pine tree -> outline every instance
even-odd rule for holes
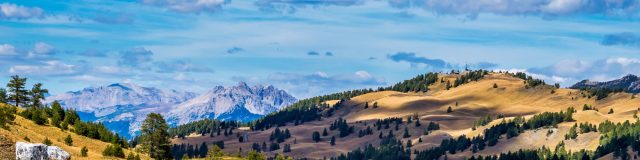
[[[51,122],[52,125],[57,127],[62,128],[60,123],[64,120],[65,113],[64,110],[58,102],[59,101],[54,101],[51,105],[51,109],[52,113]]]
[[[88,150],[86,146],[83,146],[81,149],[81,157],[87,157],[88,155]]]
[[[451,106],[448,107],[446,112],[449,113],[453,112]]]
[[[316,143],[320,141],[320,133],[316,131],[314,131],[312,135],[313,142],[314,140]]]
[[[609,112],[607,113],[609,114],[613,114],[614,112],[613,108],[610,108]]]
[[[48,94],[48,90],[42,88],[42,84],[41,83],[38,83],[34,84],[30,92],[28,92],[30,97],[29,98],[31,101],[31,106],[34,107],[40,107],[42,106],[42,102],[40,101],[44,100],[46,94]]]
[[[151,158],[160,159],[170,159],[170,148],[169,135],[167,131],[168,130],[168,126],[162,115],[155,113],[151,113],[146,116],[148,117],[143,121],[141,132],[141,139],[140,144],[142,145],[143,151],[148,152]]]
[[[7,85],[7,87],[11,93],[9,96],[9,101],[13,102],[15,106],[16,106],[20,107],[25,105],[24,104],[28,99],[27,94],[27,90],[24,89],[27,80],[26,78],[22,78],[17,75],[13,75],[15,76],[12,76],[10,81]]]
[[[405,127],[404,130],[403,138],[408,138],[412,135],[410,135],[407,127]]]
[[[368,102],[365,102],[364,109],[368,109],[369,106]]]
[[[498,88],[498,86],[495,82],[493,85],[493,88]]]
[[[0,103],[7,103],[9,102],[9,98],[7,94],[7,92],[5,88],[0,88]]]
[[[65,144],[69,146],[73,146],[73,141],[70,135],[68,135],[64,140]]]
[[[330,145],[333,146],[335,145],[335,136],[332,136],[331,138]]]
[[[325,127],[322,133],[322,136],[327,136],[328,134],[328,133],[326,128]]]

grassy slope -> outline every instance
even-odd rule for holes
[[[0,129],[0,137],[5,137],[13,142],[25,142],[24,137],[28,137],[32,143],[42,143],[46,136],[54,143],[51,145],[57,146],[70,153],[73,159],[117,159],[112,157],[106,157],[102,156],[102,151],[110,144],[101,141],[81,136],[69,131],[62,131],[61,129],[51,126],[41,126],[34,123],[32,121],[16,115],[15,123],[10,126],[10,130]],[[67,135],[71,135],[73,142],[73,146],[68,146],[64,144],[64,139]],[[80,157],[80,151],[83,146],[85,146],[89,149],[88,157]],[[10,150],[10,148],[0,148],[0,150]],[[130,150],[125,150],[125,155],[132,151]],[[150,159],[148,158],[141,154],[142,159]],[[1,106],[6,104],[0,104]]]
[[[555,93],[550,93],[555,88],[547,86],[525,89],[523,80],[506,75],[494,73],[477,82],[472,82],[446,91],[443,84],[439,82],[430,87],[432,91],[426,93],[404,93],[389,91],[371,93],[356,97],[346,103],[345,107],[337,111],[335,116],[318,121],[309,122],[298,126],[289,125],[280,129],[288,128],[294,136],[281,144],[292,144],[292,152],[287,154],[296,157],[303,157],[320,158],[338,155],[368,144],[379,144],[378,135],[380,131],[375,130],[373,135],[357,138],[357,130],[366,128],[365,123],[354,123],[358,121],[366,122],[373,128],[372,122],[377,119],[393,117],[404,117],[416,113],[420,116],[423,125],[415,128],[412,123],[407,126],[412,136],[408,138],[401,138],[403,129],[407,123],[400,126],[400,130],[396,131],[391,128],[396,136],[404,142],[410,140],[415,143],[413,149],[421,150],[439,144],[442,139],[464,135],[473,136],[481,133],[485,127],[479,127],[476,131],[471,130],[473,122],[486,115],[496,116],[501,113],[508,118],[520,115],[526,117],[546,111],[557,112],[572,106],[579,110],[573,117],[579,122],[589,122],[593,124],[597,124],[605,120],[620,122],[633,119],[632,114],[640,105],[640,98],[632,99],[630,94],[620,93],[612,95],[608,98],[597,101],[581,97],[581,91],[569,89],[555,89]],[[522,148],[537,148],[542,146],[553,147],[563,140],[568,128],[575,122],[561,124],[557,129],[551,129],[555,132],[547,136],[547,129],[528,131],[517,137],[507,140],[503,140],[496,146],[485,149],[476,154],[494,154]],[[240,131],[241,134],[249,134],[249,142],[238,143],[236,136],[227,136],[205,137],[196,136],[185,139],[174,139],[173,143],[187,143],[198,144],[202,142],[210,143],[219,140],[225,140],[226,152],[235,153],[241,148],[243,152],[249,151],[253,142],[261,143],[265,140],[268,143],[268,137],[274,128],[262,132]],[[344,138],[338,138],[336,146],[331,146],[326,142],[315,143],[311,141],[311,132],[320,131],[339,117],[344,117],[356,127],[356,133]],[[568,149],[573,151],[583,148],[593,150],[598,146],[599,133],[580,134],[577,140],[565,140]],[[440,123],[442,129],[426,136],[421,135],[427,121],[434,121]],[[373,103],[378,102],[379,109],[362,109],[365,102]],[[589,104],[594,106],[600,111],[581,111],[583,104]],[[472,155],[468,152],[448,156],[452,158]],[[455,79],[456,75],[440,75],[449,80]],[[453,107],[454,113],[445,113],[448,106]],[[332,131],[328,137],[322,137],[327,141],[331,135],[336,135],[338,131]],[[615,114],[607,114],[610,108],[615,110]],[[419,137],[423,139],[424,143],[416,143]],[[297,139],[297,144],[293,144],[293,139]],[[492,87],[495,82],[499,88]],[[390,131],[382,130],[385,135]],[[498,119],[491,124],[499,123]],[[283,153],[279,150],[273,153]]]

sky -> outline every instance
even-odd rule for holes
[[[203,93],[217,85],[231,86],[241,81],[251,84],[272,85],[285,90],[298,98],[303,98],[352,89],[387,86],[423,73],[464,69],[466,65],[471,69],[505,70],[526,72],[549,83],[559,83],[565,87],[584,79],[599,81],[611,80],[629,74],[640,74],[640,0],[455,0],[449,1],[433,0],[190,0],[3,0],[0,4],[0,81],[5,82],[14,74],[29,78],[29,84],[40,82],[54,94],[117,83],[133,83],[143,86],[190,91]]]

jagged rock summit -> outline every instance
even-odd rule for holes
[[[218,86],[199,96],[188,101],[182,103],[173,108],[167,115],[168,121],[173,124],[182,124],[206,118],[213,118],[227,120],[232,120],[249,121],[280,109],[295,102],[295,98],[284,91],[276,88],[270,85],[266,86],[258,85],[251,87],[242,81],[237,86],[227,87]]]
[[[201,95],[195,93],[172,90],[163,90],[151,87],[143,87],[129,83],[117,83],[106,86],[86,88],[80,91],[68,92],[63,94],[47,97],[47,102],[59,101],[65,108],[72,108],[77,110],[83,120],[100,122],[110,129],[130,139],[139,130],[142,123],[147,114],[153,112],[162,114],[169,124],[177,125],[207,118],[213,118],[229,120],[249,121],[278,110],[297,101],[297,100],[286,92],[270,85],[266,86],[259,85],[250,86],[242,82],[235,86],[229,87],[217,86]]]

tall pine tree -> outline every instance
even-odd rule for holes
[[[168,125],[162,116],[162,115],[155,113],[150,113],[144,121],[143,121],[141,133],[141,140],[140,144],[142,145],[143,151],[148,152],[151,158],[158,159],[171,159],[170,150],[170,146],[168,129]]]
[[[14,103],[15,106],[23,106],[24,104],[28,99],[27,94],[27,90],[24,89],[27,80],[26,78],[22,78],[17,75],[15,75],[11,77],[11,79],[7,85],[7,87],[10,93],[9,97],[9,101]]]

